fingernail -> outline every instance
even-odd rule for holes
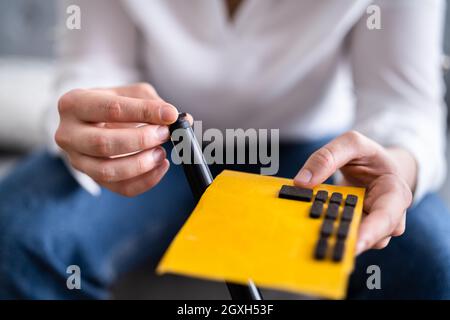
[[[312,177],[312,174],[310,170],[306,169],[302,169],[299,173],[295,179],[297,181],[301,183],[305,184],[309,183]]]
[[[171,123],[175,121],[177,116],[177,111],[175,107],[169,104],[164,104],[166,105],[161,106],[161,120],[167,123]]]
[[[159,126],[156,131],[158,138],[162,141],[164,141],[168,139],[169,137],[169,130],[167,126]]]
[[[365,242],[367,241],[361,240],[363,241],[359,241],[357,242],[356,251],[356,255],[358,255],[362,253],[362,252],[366,250],[367,243]]]
[[[162,162],[165,158],[165,152],[161,149],[155,149],[157,150],[153,151],[153,160],[157,163]]]

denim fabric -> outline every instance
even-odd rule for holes
[[[173,165],[161,182],[155,188],[135,198],[126,198],[106,190],[98,197],[91,196],[76,183],[60,159],[41,151],[32,155],[16,167],[10,175],[0,182],[0,299],[24,298],[29,299],[100,299],[108,297],[108,289],[121,274],[146,261],[155,265],[193,208],[193,199],[181,168]],[[429,195],[408,213],[407,231],[404,236],[392,240],[387,249],[367,252],[359,257],[349,285],[349,298],[364,299],[381,298],[450,298],[450,214],[437,195]],[[309,155],[326,141],[311,144],[281,145],[280,150],[280,176],[293,177]],[[366,288],[367,266],[374,264],[380,266],[382,290],[370,290]],[[66,268],[70,265],[78,265],[81,270],[81,290],[68,290],[66,286]],[[255,171],[257,166],[238,165],[230,168],[245,171]],[[214,166],[211,171],[218,173],[224,167]]]

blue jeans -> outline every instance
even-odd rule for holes
[[[0,299],[16,298],[41,299],[108,298],[108,289],[118,276],[146,261],[150,261],[155,265],[193,208],[193,199],[181,168],[173,165],[160,184],[145,194],[134,198],[126,198],[103,189],[101,197],[94,197],[81,188],[69,173],[61,160],[44,152],[33,154],[18,166],[9,176],[0,182]],[[367,252],[358,258],[355,270],[350,281],[348,297],[352,299],[403,298],[450,299],[450,214],[437,195],[429,195],[414,208],[408,211],[407,232],[401,237],[393,239],[387,249]],[[293,177],[307,157],[326,141],[309,144],[281,145],[280,150],[280,176]],[[66,268],[70,265],[79,265],[82,277],[81,290],[68,290],[66,284],[67,275]],[[366,272],[368,265],[378,265],[381,269],[381,290],[369,290],[365,283],[369,276]],[[245,171],[256,171],[258,166],[239,165],[230,168]],[[222,168],[213,166],[213,172],[218,173]]]

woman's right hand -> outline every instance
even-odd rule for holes
[[[59,99],[58,108],[60,116],[60,123],[55,135],[56,143],[66,152],[72,166],[78,170],[85,173],[101,185],[113,191],[126,196],[134,196],[144,192],[156,185],[168,170],[169,166],[165,151],[161,146],[169,137],[168,125],[176,121],[178,114],[177,109],[160,98],[152,86],[143,83],[128,86],[104,89],[75,89],[65,94]]]

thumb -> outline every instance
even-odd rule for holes
[[[339,169],[351,161],[358,157],[365,156],[370,153],[370,140],[362,135],[354,131],[351,131],[340,136],[315,152],[311,155],[294,179],[294,184],[304,187],[313,187],[325,181]]]
[[[325,146],[313,153],[298,173],[294,179],[294,184],[305,187],[313,187],[321,183],[330,177],[337,169],[335,157],[329,147]]]

